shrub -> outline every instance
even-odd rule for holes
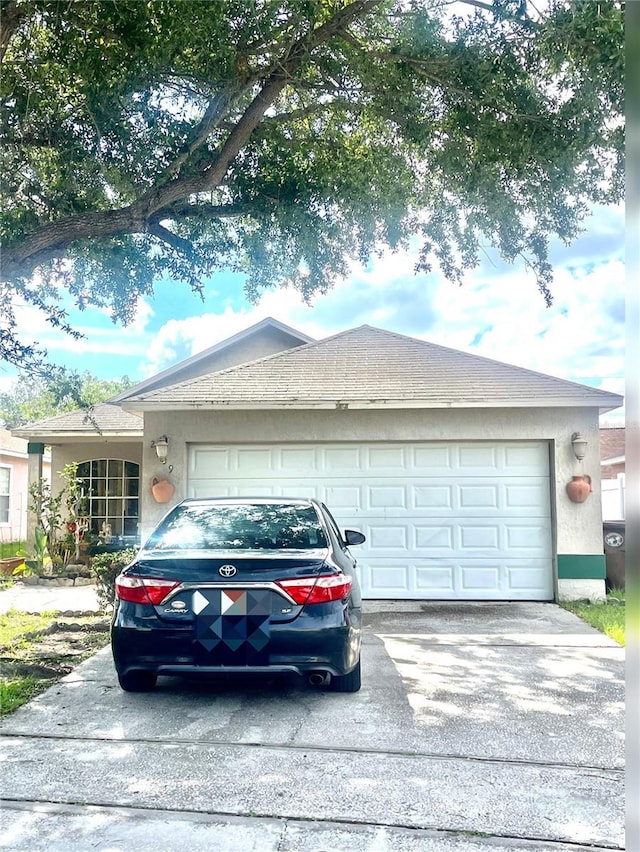
[[[96,581],[96,590],[99,604],[103,610],[113,604],[115,597],[115,579],[122,569],[132,561],[137,551],[137,548],[128,548],[116,552],[99,554],[92,558],[91,569]]]

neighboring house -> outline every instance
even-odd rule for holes
[[[27,513],[29,501],[28,486],[28,469],[29,465],[28,442],[22,438],[14,437],[9,430],[0,427],[0,541],[5,542],[25,541],[27,534]],[[47,452],[43,457],[43,476],[50,480],[51,470],[51,456]]]
[[[625,427],[603,427],[600,432],[600,455],[602,499],[602,514],[603,520],[623,520],[625,516]]]
[[[73,460],[82,463],[91,493],[91,519],[96,532],[105,517],[118,536],[137,523],[144,538],[170,506],[191,495],[316,495],[330,506],[340,526],[363,530],[368,542],[356,550],[364,597],[382,599],[543,600],[603,594],[605,570],[601,529],[598,416],[623,404],[620,396],[364,325],[316,342],[270,318],[95,407],[90,418],[83,411],[51,418],[13,432],[53,447],[54,470]],[[571,502],[564,487],[577,474],[590,474],[594,491],[584,503]],[[163,476],[176,488],[169,503],[155,503],[151,488]],[[588,442],[584,459],[577,460],[571,440],[579,432]]]

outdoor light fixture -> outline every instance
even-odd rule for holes
[[[576,432],[572,434],[571,442],[576,460],[581,461],[584,459],[588,442],[581,434]]]
[[[168,437],[163,435],[151,442],[151,447],[156,449],[155,450],[158,458],[162,464],[166,464],[168,445]]]

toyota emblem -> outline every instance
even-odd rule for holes
[[[225,564],[218,569],[221,576],[227,578],[235,576],[237,572],[237,568],[230,564]]]

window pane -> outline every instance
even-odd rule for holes
[[[6,495],[10,495],[10,489],[11,469],[7,467],[0,467],[0,494]]]
[[[90,502],[90,513],[92,518],[100,516],[104,518],[107,512],[107,501],[103,499],[92,499]]]
[[[93,477],[106,477],[107,473],[107,460],[105,459],[91,461],[91,473]]]
[[[137,536],[138,532],[138,520],[136,516],[131,518],[125,517],[123,525],[123,535],[128,536]]]
[[[0,498],[0,523],[5,523],[5,524],[9,522],[9,496],[2,495]]]
[[[136,479],[129,479],[125,480],[125,494],[128,496],[138,496],[139,492],[139,481],[136,477]]]
[[[138,517],[138,500],[129,498],[125,500],[125,508],[124,513],[125,517]]]
[[[139,466],[137,463],[129,462],[124,462],[124,475],[127,477],[139,477]]]
[[[122,477],[123,473],[123,460],[110,459],[108,463],[108,473],[109,477]]]

